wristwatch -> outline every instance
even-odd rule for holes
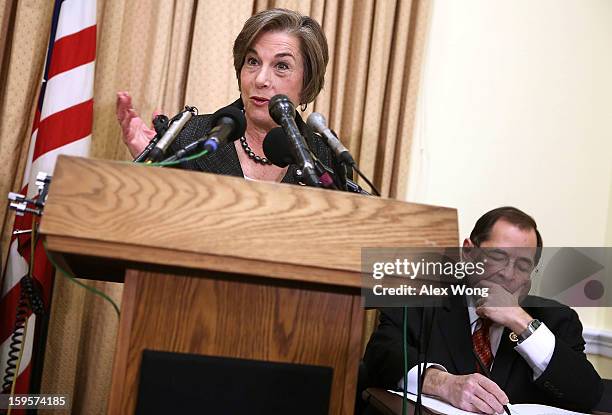
[[[539,320],[535,319],[533,319],[528,325],[526,329],[521,333],[519,335],[519,343],[524,341],[525,340],[542,324]]]

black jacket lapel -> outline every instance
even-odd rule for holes
[[[503,332],[499,347],[496,353],[491,373],[493,379],[503,391],[506,387],[514,363],[519,354],[513,349],[517,344],[509,339],[510,329],[505,328]]]
[[[457,374],[468,374],[476,372],[476,363],[472,351],[472,343],[468,313],[466,306],[454,305],[451,307],[443,307],[436,313],[438,325],[443,337],[450,355],[456,368]]]

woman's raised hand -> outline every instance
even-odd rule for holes
[[[117,93],[116,110],[117,118],[122,130],[122,139],[127,146],[132,156],[136,156],[142,152],[149,142],[156,134],[155,130],[147,126],[132,106],[132,99],[128,92],[122,91]],[[157,110],[153,115],[153,119],[158,114]]]

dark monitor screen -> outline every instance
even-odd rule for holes
[[[311,415],[328,413],[333,371],[330,367],[231,358],[145,350],[142,360],[136,413],[145,415],[177,413],[202,414],[306,414]]]

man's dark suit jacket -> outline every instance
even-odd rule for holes
[[[531,316],[545,323],[556,338],[554,353],[545,371],[534,382],[532,370],[525,360],[513,349],[516,344],[509,339],[510,330],[505,329],[492,367],[492,378],[508,396],[511,403],[536,403],[588,412],[598,403],[603,391],[602,380],[584,354],[584,341],[582,335],[582,326],[575,311],[554,301],[528,295],[525,304],[538,304],[546,307],[523,307]],[[431,334],[427,361],[443,365],[450,373],[460,375],[475,373],[477,365],[473,352],[468,312],[466,307],[454,301],[452,305],[448,302],[443,306],[426,309],[426,319],[431,322]],[[403,308],[381,309],[379,326],[373,334],[366,349],[364,360],[368,376],[368,386],[376,386],[394,390],[403,375],[402,330]],[[417,347],[424,308],[407,308],[408,369],[415,367],[417,359]]]
[[[234,143],[231,142],[220,146],[216,152],[188,162],[182,163],[180,167],[186,169],[240,177],[244,177]],[[170,148],[170,155],[175,152],[200,138],[211,129],[212,115],[198,115],[188,122]],[[320,137],[313,133],[296,112],[296,123],[310,148],[318,159],[327,166],[331,166],[331,153]],[[281,183],[299,184],[296,175],[297,165],[291,164],[288,169]],[[243,106],[242,100],[238,99],[230,105],[242,110]]]

